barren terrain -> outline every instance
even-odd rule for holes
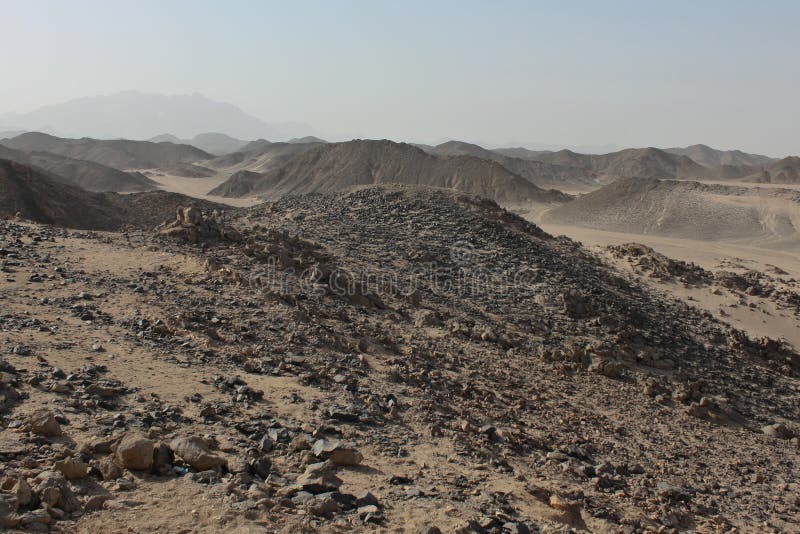
[[[225,216],[188,211],[155,232],[85,233],[14,221],[2,222],[1,328],[3,356],[0,511],[3,524],[41,530],[45,524],[68,531],[296,531],[388,530],[437,532],[706,531],[792,532],[798,530],[798,356],[788,345],[754,338],[613,268],[605,259],[568,240],[557,239],[489,202],[456,193],[390,186],[337,194],[291,197]]]

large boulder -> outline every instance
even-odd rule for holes
[[[119,464],[127,469],[138,470],[149,470],[153,464],[154,449],[155,445],[153,441],[138,434],[131,433],[124,436],[117,446],[116,454],[116,458]]]

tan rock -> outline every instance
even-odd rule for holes
[[[177,437],[170,442],[170,447],[175,454],[197,471],[203,471],[220,468],[226,465],[226,459],[209,451],[208,447],[205,441],[198,437]]]
[[[106,457],[99,460],[96,464],[97,469],[101,472],[103,479],[107,481],[116,479],[122,476],[122,469],[113,461],[111,457]]]
[[[116,454],[116,458],[119,464],[126,468],[136,470],[148,470],[153,464],[154,442],[138,434],[126,434],[117,446]]]
[[[51,411],[47,409],[41,409],[36,411],[30,416],[31,432],[35,434],[50,437],[60,436],[62,432],[60,425]]]
[[[66,459],[56,462],[55,465],[56,470],[60,471],[68,480],[81,479],[85,478],[88,474],[88,465],[79,459],[73,458],[66,458]]]
[[[317,458],[330,461],[333,466],[353,466],[360,465],[363,459],[363,455],[354,448],[345,446],[336,440],[330,440],[320,439],[315,442],[312,448],[312,452]]]

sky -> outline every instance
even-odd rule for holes
[[[229,102],[268,122],[301,121],[332,137],[388,138],[400,141],[435,142],[456,138],[492,146],[548,144],[556,145],[681,146],[698,143],[777,156],[800,153],[800,2],[794,1],[552,1],[387,1],[321,0],[184,1],[0,0],[4,23],[0,38],[4,82],[0,84],[0,112],[23,112],[75,98],[132,90],[168,94],[200,93],[215,100]]]

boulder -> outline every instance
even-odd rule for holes
[[[151,468],[153,464],[154,451],[155,445],[153,441],[139,434],[130,433],[125,435],[117,446],[116,454],[116,458],[119,464],[123,467],[134,470],[147,470]]]
[[[362,454],[354,448],[345,446],[336,440],[332,440],[318,439],[311,448],[313,455],[322,460],[328,460],[333,466],[353,466],[360,465],[363,459]]]
[[[56,437],[61,435],[62,431],[60,425],[51,411],[47,409],[41,409],[34,412],[30,417],[31,432],[35,434],[50,437]]]
[[[175,454],[197,471],[203,471],[225,467],[227,462],[223,457],[209,451],[208,447],[205,441],[198,437],[177,437],[170,442],[170,447]]]
[[[102,510],[105,502],[111,499],[111,495],[108,494],[104,495],[94,495],[87,498],[84,504],[84,512],[87,513]]]
[[[324,494],[316,495],[306,503],[306,508],[310,514],[318,516],[329,516],[338,512],[340,508],[338,503],[329,492]]]
[[[96,465],[102,476],[103,480],[109,481],[110,480],[114,480],[121,477],[123,473],[120,467],[113,461],[111,457],[107,457],[99,460]]]
[[[333,472],[334,466],[331,462],[327,461],[308,465],[303,475],[297,478],[297,484],[302,491],[306,491],[313,494],[317,494],[335,491],[341,486],[342,482]]]
[[[624,364],[621,362],[598,357],[593,357],[591,363],[588,368],[588,371],[612,378],[617,378],[621,376],[625,368]]]
[[[88,465],[79,459],[73,458],[66,458],[55,463],[55,469],[62,473],[68,480],[81,479],[85,478],[88,474]]]

